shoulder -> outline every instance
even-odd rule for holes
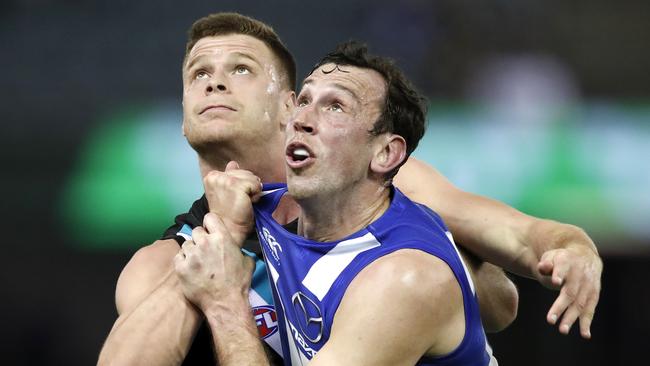
[[[116,306],[120,314],[129,310],[140,302],[165,276],[172,268],[173,258],[180,249],[179,244],[173,239],[166,239],[162,240],[158,240],[151,244],[140,248],[131,258],[122,271],[117,282],[116,291]]]
[[[447,264],[439,258],[418,250],[404,249],[380,258],[367,266],[355,277],[345,293],[334,318],[330,342],[330,347],[345,349],[355,348],[382,349],[383,352],[373,353],[372,357],[384,358],[391,361],[384,364],[397,364],[397,360],[392,357],[399,355],[400,363],[408,359],[408,363],[413,364],[424,354],[440,355],[453,350],[463,337],[463,301],[461,291],[453,273]],[[359,335],[359,329],[373,329],[372,334],[366,333]]]
[[[377,259],[371,263],[358,274],[349,287],[349,291],[361,291],[368,290],[376,292],[378,288],[385,292],[402,295],[409,299],[418,300],[426,298],[431,299],[436,296],[446,294],[448,290],[459,289],[456,278],[448,264],[438,257],[416,249],[402,249]]]

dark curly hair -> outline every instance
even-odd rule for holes
[[[356,41],[349,41],[340,44],[330,53],[325,56],[315,65],[310,74],[323,65],[331,63],[341,66],[346,65],[375,70],[381,74],[386,81],[387,89],[383,109],[381,114],[369,132],[373,136],[388,132],[402,136],[406,142],[407,153],[405,158],[397,167],[387,174],[387,179],[392,179],[410,155],[416,148],[425,131],[426,119],[425,97],[419,94],[401,71],[390,58],[370,54],[366,45]]]

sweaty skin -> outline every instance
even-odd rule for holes
[[[277,71],[277,61],[266,46],[254,38],[236,35],[202,38],[192,50],[194,56],[202,49],[207,75],[191,74],[186,62],[183,72],[183,86],[184,134],[198,153],[202,176],[213,170],[224,170],[228,161],[237,160],[242,168],[252,171],[264,181],[282,181],[284,176],[284,127],[294,107],[294,93],[285,85],[286,75]],[[578,228],[548,220],[542,220],[525,215],[501,203],[458,190],[433,168],[411,158],[395,179],[395,184],[411,198],[428,205],[443,217],[459,242],[485,258],[493,258],[504,267],[539,279],[552,285],[547,279],[563,283],[560,296],[549,312],[549,322],[554,314],[561,319],[560,329],[564,334],[579,316],[582,336],[589,334],[589,327],[598,298],[602,265],[590,239]],[[178,365],[183,359],[204,316],[184,297],[171,260],[180,251],[176,240],[157,240],[137,251],[121,273],[116,287],[116,304],[119,315],[102,349],[99,364],[115,364]],[[473,272],[481,302],[491,297],[487,304],[498,304],[493,329],[499,329],[510,323],[516,314],[517,296],[513,285],[498,268],[483,262]],[[233,67],[249,61],[244,55],[231,55],[238,50],[258,61],[251,61],[250,67],[255,68],[257,64],[276,66],[278,90],[270,87],[274,80],[272,72],[250,74],[241,69],[238,74]],[[215,101],[231,103],[238,110],[231,114],[228,110],[214,111],[210,119],[202,118],[197,111],[200,102],[206,104]],[[569,316],[561,316],[567,308],[582,309]],[[491,290],[480,290],[482,281]],[[487,328],[488,316],[481,314]],[[497,286],[494,281],[495,275],[501,280]],[[285,221],[293,215],[286,214]]]

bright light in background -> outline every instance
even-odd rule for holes
[[[650,105],[624,105],[605,102],[579,105],[548,113],[549,120],[532,128],[524,123],[516,124],[502,121],[504,115],[487,109],[457,105],[435,105],[430,109],[428,132],[413,155],[439,168],[441,172],[462,189],[501,200],[529,214],[580,225],[602,245],[622,245],[625,240],[649,240],[650,234]]]
[[[433,104],[430,109],[428,131],[415,153],[416,157],[432,164],[462,189],[488,196],[508,203],[529,214],[576,224],[585,228],[601,246],[622,244],[626,239],[646,240],[650,238],[650,118],[650,104],[628,105],[609,103],[590,103],[548,110],[542,115],[536,114],[539,123],[514,123],[503,112],[468,104]],[[181,134],[181,114],[176,101],[166,104],[130,109],[110,117],[89,136],[62,197],[60,208],[64,226],[72,243],[85,248],[110,249],[136,248],[156,240],[179,213],[186,212],[202,191],[196,156]]]
[[[181,112],[176,101],[165,104],[127,109],[108,117],[86,140],[86,144],[81,150],[76,167],[70,176],[62,197],[60,208],[67,234],[74,244],[88,248],[120,249],[126,247],[139,247],[158,239],[165,229],[172,224],[175,215],[188,210],[192,202],[203,194],[196,156],[181,134]]]

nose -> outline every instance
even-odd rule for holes
[[[293,117],[290,122],[289,128],[293,128],[295,132],[300,132],[308,134],[312,134],[316,133],[313,112],[309,106],[302,107],[297,108],[295,113]]]
[[[229,91],[229,87],[227,85],[224,77],[217,75],[213,75],[210,79],[206,86],[205,91],[206,95],[214,93],[224,93]]]

